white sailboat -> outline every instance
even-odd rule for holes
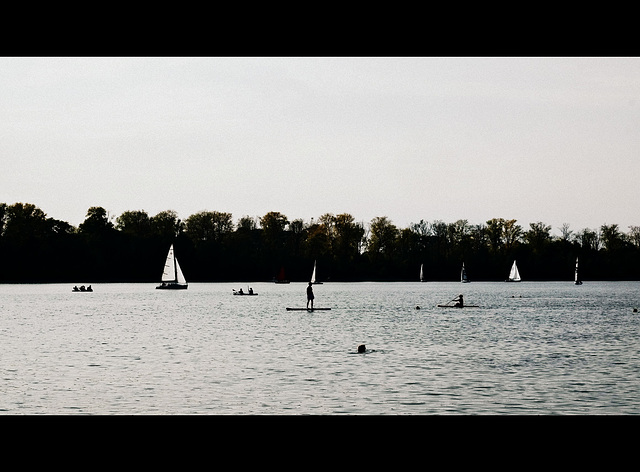
[[[461,282],[464,283],[469,283],[470,281],[467,276],[464,264],[464,262],[462,263],[461,276]]]
[[[576,257],[575,274],[575,279],[574,284],[577,285],[582,285],[582,282],[579,277],[578,268],[578,257]]]
[[[507,282],[520,282],[521,278],[516,264],[516,261],[514,260]]]
[[[313,284],[323,284],[322,282],[318,282],[316,279],[316,261],[314,261],[314,266],[310,282]]]
[[[423,263],[422,265],[421,263],[420,270],[420,282],[424,282],[426,281],[424,277]]]
[[[161,280],[163,283],[155,288],[159,289],[187,289],[188,285],[179,264],[174,252],[173,243],[170,247],[165,263],[164,269]]]

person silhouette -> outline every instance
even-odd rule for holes
[[[307,292],[307,309],[309,309],[309,305],[311,305],[311,309],[313,310],[313,306],[314,296],[311,282],[309,282],[306,290]]]

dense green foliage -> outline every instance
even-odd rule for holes
[[[84,221],[77,228],[65,222],[51,218],[33,204],[16,203],[12,205],[0,203],[0,252],[3,261],[0,282],[58,282],[81,283],[114,282],[159,282],[168,247],[173,243],[187,281],[270,281],[283,266],[290,281],[307,281],[315,259],[318,264],[318,278],[325,281],[416,281],[420,266],[424,263],[426,279],[433,281],[458,280],[463,261],[471,280],[501,281],[505,279],[513,260],[517,260],[523,280],[572,280],[576,256],[580,258],[581,273],[583,280],[635,280],[640,259],[640,227],[632,226],[626,234],[614,224],[573,232],[566,223],[561,229],[561,236],[552,236],[550,226],[537,221],[524,228],[514,220],[494,219],[480,225],[470,225],[465,219],[450,223],[421,221],[401,230],[386,217],[377,217],[367,224],[358,222],[349,214],[325,214],[309,224],[298,218],[292,221],[279,212],[270,212],[260,218],[244,216],[234,223],[230,213],[207,211],[194,214],[182,222],[174,211],[163,211],[152,217],[144,211],[127,211],[112,221],[103,207],[90,207]]]

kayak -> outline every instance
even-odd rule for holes
[[[249,296],[253,296],[258,295],[258,293],[252,292],[253,293],[239,292],[232,289],[233,291],[233,295],[237,295],[244,296],[244,295]]]
[[[477,305],[465,305],[462,307],[460,307],[452,305],[437,305],[437,307],[446,308],[465,308],[476,307],[480,307]]]

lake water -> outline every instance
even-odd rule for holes
[[[328,283],[314,286],[316,307],[332,307],[331,311],[286,311],[285,307],[305,307],[305,284],[251,283],[258,296],[232,296],[232,289],[247,288],[246,284],[191,284],[186,291],[157,291],[154,284],[93,284],[94,293],[72,293],[70,284],[0,285],[0,413],[6,415],[36,414],[93,415],[155,414],[282,415],[509,415],[640,414],[640,311],[640,282],[586,282],[581,287],[568,282],[536,283],[415,283]],[[435,307],[454,298],[464,292],[465,302],[480,308],[450,309]],[[359,344],[365,344],[368,352],[357,354]]]

